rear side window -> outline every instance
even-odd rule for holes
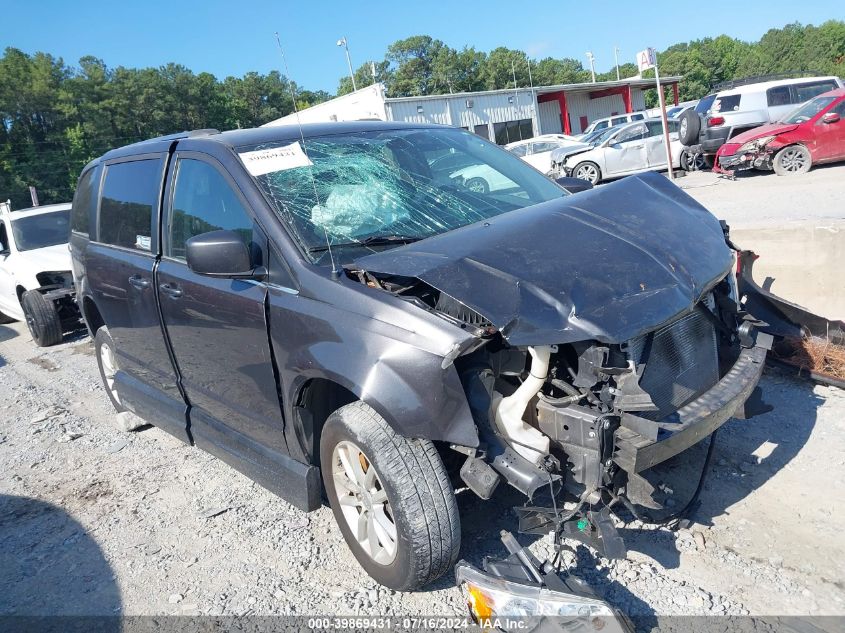
[[[630,119],[633,121],[643,120],[646,117],[641,113],[636,113],[631,115]]]
[[[99,218],[99,241],[107,244],[144,251],[151,251],[151,230],[153,209],[157,208],[161,183],[161,160],[156,158],[113,164],[106,168]]]
[[[792,103],[792,98],[789,86],[779,86],[767,90],[767,105],[771,107],[776,106],[788,105]]]
[[[836,89],[838,86],[831,80],[811,82],[793,85],[793,89],[795,93],[795,99],[792,103],[802,103],[828,91]]]
[[[704,97],[699,101],[695,108],[695,112],[700,114],[704,114],[708,112],[712,105],[715,100],[716,94],[712,94]]]
[[[528,152],[529,146],[527,145],[521,145],[513,147],[509,151],[515,155],[521,157],[525,156]]]
[[[741,98],[741,95],[738,94],[734,95],[728,95],[717,97],[714,102],[712,108],[712,112],[729,112],[739,110]]]
[[[168,235],[169,239],[165,251],[165,255],[185,260],[185,242],[192,237],[215,230],[232,230],[240,235],[245,245],[249,246],[252,240],[253,224],[239,198],[225,177],[214,167],[206,162],[190,159],[180,159],[176,177]]]
[[[95,208],[97,198],[96,189],[99,182],[100,169],[99,167],[88,170],[81,177],[73,200],[71,216],[71,229],[73,232],[87,236],[89,233],[90,222]]]
[[[609,124],[609,121],[602,121],[598,123],[597,123],[593,129],[594,130],[599,130],[603,129],[608,128]]]

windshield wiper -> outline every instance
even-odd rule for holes
[[[374,235],[359,241],[341,242],[335,242],[330,245],[333,248],[338,248],[360,246],[375,246],[399,244],[405,244],[420,241],[424,237],[414,236],[390,235]],[[307,252],[321,252],[329,250],[329,245],[314,246],[309,248]]]

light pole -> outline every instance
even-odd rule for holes
[[[586,54],[588,61],[589,59],[590,67],[591,71],[592,83],[596,83],[596,79],[594,65],[594,57],[591,51],[587,51]]]
[[[614,47],[614,54],[616,70],[617,81],[621,80],[620,79],[620,72],[619,68],[618,55],[619,49],[618,47]]]
[[[353,90],[354,91],[358,90],[357,89],[355,82],[354,74],[352,66],[346,37],[342,37],[342,38],[338,40],[336,44],[340,47],[340,46],[344,47],[350,76],[352,82]]]

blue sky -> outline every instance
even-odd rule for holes
[[[756,40],[769,29],[797,21],[816,25],[828,19],[845,19],[843,0],[744,2],[613,2],[519,2],[494,0],[417,2],[407,0],[352,2],[242,0],[238,2],[179,0],[92,1],[32,0],[5,0],[1,9],[0,47],[13,46],[30,53],[40,50],[63,57],[66,63],[75,64],[82,55],[100,56],[110,67],[121,65],[133,67],[158,66],[172,61],[183,64],[196,72],[208,71],[220,78],[255,70],[262,73],[281,68],[281,59],[272,33],[280,32],[292,77],[303,87],[334,92],[339,77],[347,71],[345,57],[335,41],[346,35],[354,65],[382,57],[390,42],[415,34],[428,34],[458,49],[466,45],[487,51],[502,45],[527,51],[532,56],[576,57],[586,65],[585,51],[594,51],[597,72],[612,68],[614,46],[621,48],[620,61],[634,61],[635,52],[650,45],[662,49],[670,44],[723,33],[746,40]]]

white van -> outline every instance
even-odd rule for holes
[[[594,131],[623,124],[646,119],[646,112],[635,112],[632,113],[616,115],[595,120],[589,124],[587,128],[583,131],[582,136],[589,134]]]

